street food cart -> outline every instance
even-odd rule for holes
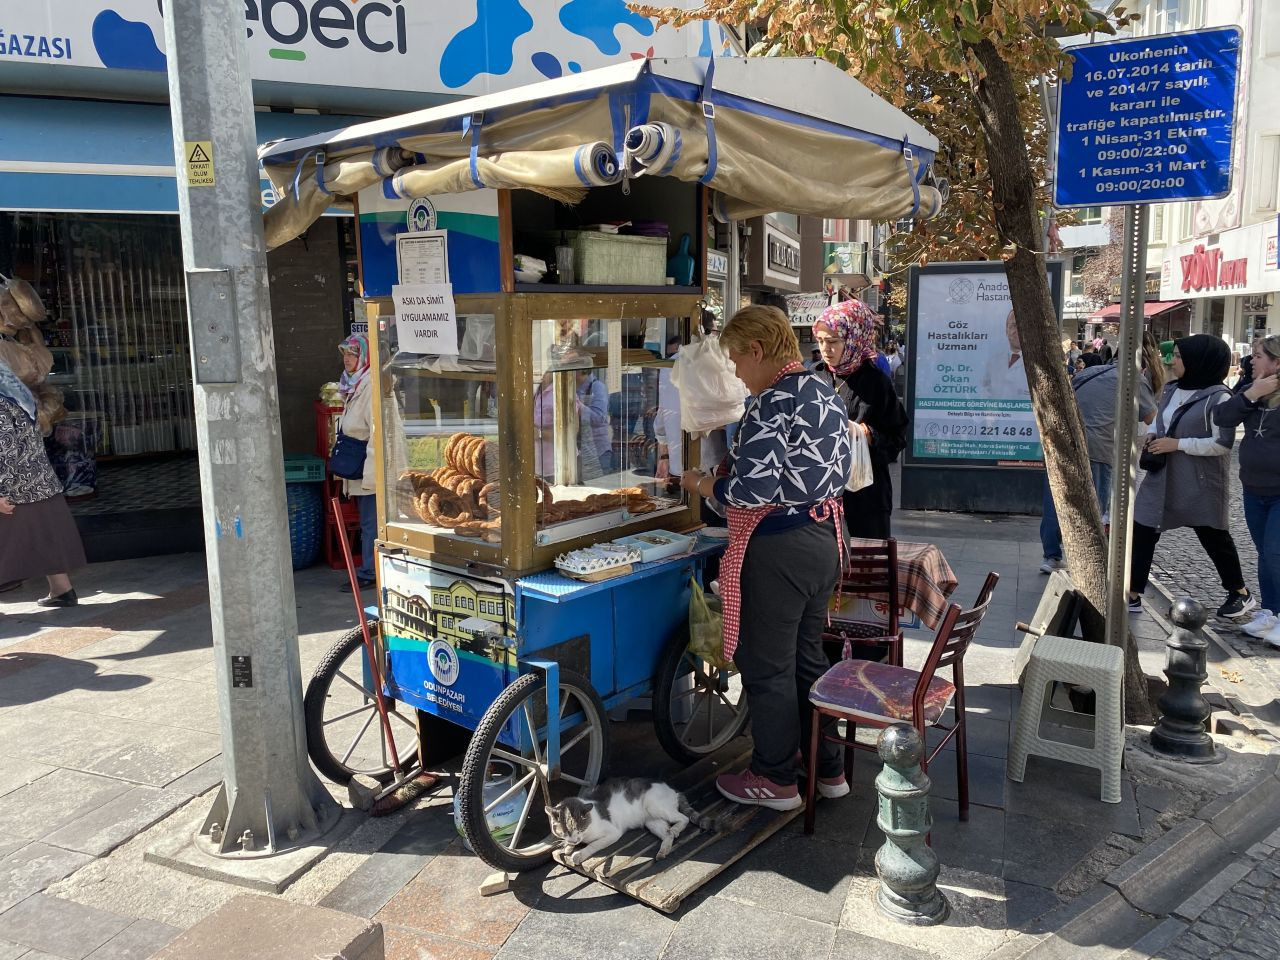
[[[824,61],[772,59],[641,60],[261,148],[260,160],[282,199],[267,213],[267,238],[272,247],[297,236],[332,203],[350,197],[358,207],[364,304],[373,357],[378,491],[378,674],[407,736],[468,738],[457,800],[460,828],[475,853],[496,868],[519,871],[546,861],[552,850],[543,807],[598,781],[609,764],[608,711],[637,697],[652,696],[657,738],[670,755],[689,764],[719,749],[745,728],[745,700],[735,674],[690,654],[686,627],[692,589],[702,589],[701,564],[724,543],[698,537],[700,506],[659,470],[650,421],[669,377],[671,343],[687,343],[705,304],[707,271],[668,281],[668,246],[644,234],[612,236],[609,224],[663,221],[695,238],[693,264],[706,265],[707,216],[735,219],[772,211],[878,220],[933,216],[943,200],[929,172],[937,141],[906,116]],[[312,753],[322,771],[335,778],[388,771],[357,631],[323,662],[306,700]],[[624,540],[641,552],[595,572],[578,551]],[[444,216],[449,197],[490,203]],[[669,437],[693,464],[699,457],[696,440]],[[554,247],[573,248],[549,283]],[[441,323],[447,350],[418,321]],[[448,302],[434,299],[445,279]]]

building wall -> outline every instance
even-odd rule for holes
[[[285,453],[312,453],[316,447],[313,404],[323,383],[339,379],[342,367],[336,345],[347,336],[344,313],[344,275],[337,218],[321,218],[301,237],[267,254],[283,443]]]

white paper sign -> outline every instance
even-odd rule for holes
[[[397,284],[392,289],[399,351],[420,354],[454,356],[458,354],[456,307],[450,284]]]
[[[447,231],[442,230],[403,233],[398,236],[396,245],[398,277],[401,284],[443,284],[449,282],[447,255]]]

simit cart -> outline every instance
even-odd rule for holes
[[[689,593],[723,542],[699,537],[700,509],[668,477],[685,465],[719,458],[679,431],[679,399],[670,382],[672,348],[688,341],[705,307],[709,242],[716,223],[774,212],[882,221],[935,215],[943,200],[928,171],[938,143],[925,130],[833,66],[813,59],[641,60],[262,148],[263,166],[283,199],[267,213],[267,240],[273,247],[299,235],[332,203],[349,197],[358,215],[363,309],[373,356],[379,520],[377,658],[401,756],[417,745],[440,755],[466,743],[458,800],[461,830],[480,858],[504,871],[530,868],[552,855],[543,806],[598,781],[609,765],[608,711],[639,697],[652,696],[657,739],[671,756],[692,764],[740,735],[748,718],[739,680],[688,651]],[[322,662],[307,694],[308,739],[317,767],[339,782],[359,771],[389,778],[387,747],[374,714],[370,674],[356,630]],[[627,537],[646,549],[642,561],[595,583],[567,577],[554,567],[561,554]],[[447,280],[457,343],[427,353],[412,314],[439,307],[427,285]],[[645,226],[632,237],[578,228],[617,220]],[[692,239],[692,267],[670,256],[685,233]],[[765,269],[783,273],[795,266],[766,246]],[[567,276],[539,275],[556,257]],[[752,242],[773,244],[769,219]]]

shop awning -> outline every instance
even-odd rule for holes
[[[938,142],[928,131],[833,65],[819,59],[729,58],[637,60],[302,139],[266,145],[259,153],[267,174],[283,198],[267,215],[267,243],[273,247],[299,234],[335,196],[349,195],[381,182],[387,196],[419,197],[486,188],[528,188],[570,203],[579,200],[590,187],[618,183],[626,177],[662,175],[712,186],[718,215],[736,219],[776,211],[836,218],[884,220],[937,215],[943,196],[928,180]]]
[[[1181,300],[1179,301],[1143,301],[1144,318],[1151,318],[1186,305],[1187,301]],[[1122,304],[1110,304],[1086,317],[1087,321],[1118,319],[1121,313]]]
[[[0,210],[65,212],[178,213],[173,146],[169,106],[10,96],[0,98]],[[340,116],[260,112],[255,115],[259,139],[309,135],[359,118]],[[263,180],[264,192],[271,186]]]

